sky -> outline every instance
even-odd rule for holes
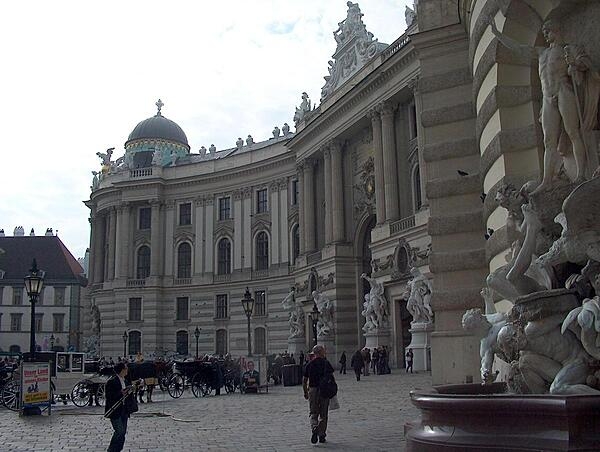
[[[213,143],[219,149],[234,147],[236,139],[251,134],[256,142],[268,139],[274,126],[288,122],[293,127],[292,117],[304,91],[318,104],[328,65],[336,46],[332,33],[346,16],[347,6],[345,0],[243,0],[201,1],[105,0],[101,1],[33,0],[0,2],[0,39],[3,44],[0,76],[0,135],[2,151],[0,226],[8,236],[21,224],[27,235],[32,227],[39,236],[52,226],[75,257],[82,257],[89,244],[89,211],[82,201],[89,199],[92,171],[101,167],[96,153],[115,146],[114,159],[124,154],[124,142],[137,123],[155,114],[158,97],[164,102],[163,115],[179,124],[185,132],[193,154]],[[404,10],[413,0],[363,0],[359,2],[366,28],[381,42],[392,43],[406,30]]]

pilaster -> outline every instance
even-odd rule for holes
[[[383,157],[384,167],[385,201],[386,221],[393,221],[399,219],[399,206],[398,187],[397,162],[395,148],[394,121],[394,116],[395,106],[388,102],[384,102],[381,106],[382,138]]]

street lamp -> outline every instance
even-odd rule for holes
[[[125,360],[127,354],[126,351],[126,347],[128,338],[128,334],[127,331],[124,331],[123,336],[122,335],[124,345],[123,352],[123,359]]]
[[[51,333],[50,340],[49,338],[50,342],[51,351],[54,351],[55,339],[54,335],[52,334]]]
[[[30,361],[35,361],[35,305],[43,287],[44,279],[41,272],[38,269],[36,259],[34,258],[32,263],[32,267],[29,272],[29,273],[24,279],[25,286],[31,305],[31,317],[30,340]]]
[[[195,329],[194,334],[196,341],[196,359],[198,359],[199,355],[198,348],[200,333],[200,328],[197,326]]]
[[[247,317],[247,330],[248,352],[248,357],[252,356],[251,342],[251,338],[250,321],[252,314],[255,300],[252,297],[249,291],[248,286],[245,292],[244,297],[241,301],[243,306],[244,311]]]
[[[313,333],[313,345],[317,345],[317,326],[320,315],[320,313],[317,307],[316,303],[315,303],[311,312],[311,317]]]

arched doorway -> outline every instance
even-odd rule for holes
[[[358,343],[360,347],[364,346],[365,340],[362,329],[365,319],[361,313],[363,309],[364,297],[370,290],[370,286],[368,282],[360,277],[362,273],[371,274],[372,270],[371,266],[372,256],[370,247],[371,241],[371,233],[376,224],[376,219],[375,215],[371,215],[363,219],[356,235],[355,248],[357,258],[356,277],[357,319],[357,329]]]

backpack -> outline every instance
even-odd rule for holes
[[[326,373],[321,379],[319,385],[319,393],[321,397],[325,398],[330,399],[337,395],[338,387],[334,377],[332,373]]]

